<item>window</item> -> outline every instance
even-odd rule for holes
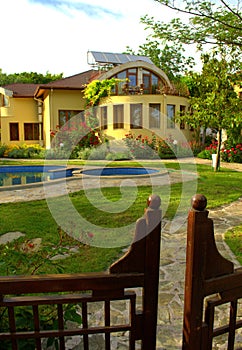
[[[3,107],[9,107],[9,97],[5,95],[1,94],[0,95],[0,106]]]
[[[175,128],[175,105],[167,105],[167,128]]]
[[[124,106],[122,105],[114,105],[113,108],[113,128],[116,129],[124,128]]]
[[[101,107],[101,116],[100,125],[100,129],[103,130],[108,128],[107,113],[107,107],[105,106],[103,107]]]
[[[143,72],[143,86],[144,90],[143,93],[146,94],[156,94],[160,84],[160,79],[156,75],[149,71],[145,70]]]
[[[17,123],[10,123],[10,141],[18,141],[19,139],[19,124]]]
[[[160,104],[149,104],[149,128],[160,128]]]
[[[128,69],[127,72],[127,77],[129,80],[129,84],[132,88],[133,87],[137,86],[137,69],[135,68],[133,69]]]
[[[131,68],[118,73],[113,77],[119,79],[125,80],[123,79],[128,79],[127,85],[123,82],[117,84],[115,94],[135,94],[139,93],[152,94],[156,94],[158,90],[162,87],[162,83],[160,78],[149,70],[139,70],[139,75],[137,68]],[[138,81],[139,81],[140,86],[138,86]],[[140,82],[138,79],[138,74],[139,76]]]
[[[82,111],[76,110],[59,110],[59,128],[60,128],[66,124],[71,118],[75,116]],[[80,118],[81,118],[81,122],[84,122],[84,116],[81,115]]]
[[[39,124],[35,123],[24,123],[24,139],[27,140],[39,140]]]
[[[186,107],[184,105],[180,105],[180,116],[184,116],[185,115],[185,111]],[[180,124],[180,129],[185,129],[185,121],[181,121]]]
[[[143,128],[142,127],[142,104],[131,104],[130,107],[130,128],[135,129]]]

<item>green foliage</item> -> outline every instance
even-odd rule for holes
[[[224,129],[228,130],[241,127],[242,123],[242,102],[238,97],[234,90],[234,85],[239,78],[240,77],[231,73],[231,67],[228,61],[224,58],[218,59],[217,57],[205,55],[203,57],[204,63],[201,75],[197,73],[193,74],[194,86],[196,86],[190,99],[192,113],[181,116],[177,119],[185,121],[191,126],[198,129],[200,126],[214,128],[218,130]]]
[[[146,43],[140,45],[137,54],[146,56],[150,58],[154,64],[165,72],[170,80],[174,82],[181,82],[181,78],[184,73],[193,68],[195,63],[193,57],[188,57],[184,56],[185,50],[180,43],[176,45],[178,46],[170,45],[167,43],[164,44],[164,41],[158,39],[154,40],[154,36],[151,35],[146,38]],[[135,54],[135,52],[129,47],[127,47],[127,53]]]
[[[242,163],[242,143],[236,144],[232,144],[229,142],[225,142],[224,145],[223,149],[221,151],[221,157],[223,161],[229,162]]]
[[[4,155],[8,147],[7,145],[1,144],[0,145],[0,157],[4,157]]]
[[[238,4],[239,5],[224,1],[220,2],[203,0],[194,1],[186,0],[182,1],[174,0],[155,0],[162,5],[174,10],[174,14],[178,13],[183,14],[182,18],[172,18],[169,22],[165,21],[154,21],[154,17],[145,16],[141,18],[141,23],[145,24],[147,28],[152,30],[154,38],[158,38],[167,42],[171,42],[175,47],[178,43],[187,45],[196,44],[200,51],[205,44],[210,44],[210,46],[225,50],[231,55],[237,59],[237,68],[241,63],[241,48],[242,44],[241,13],[240,0]],[[188,14],[190,17],[188,23],[187,18],[184,14]]]
[[[101,160],[106,158],[107,152],[106,148],[104,147],[100,147],[96,148],[93,148],[90,153],[89,158],[91,160]]]
[[[58,328],[58,313],[56,305],[40,305],[38,308],[39,313],[40,325],[40,330],[50,330]],[[19,306],[15,307],[15,311],[16,327],[17,331],[28,332],[33,331],[34,327],[33,319],[34,320],[32,306]],[[67,304],[63,305],[64,323],[66,329],[68,322],[74,322],[78,328],[82,323],[82,318],[80,315],[80,306],[73,304]],[[36,349],[35,339],[22,339],[18,341],[18,349],[21,350],[26,350],[24,349],[32,350]],[[0,307],[0,327],[2,331],[9,332],[8,325],[8,317],[6,308]],[[12,350],[12,344],[8,341],[1,340],[1,345],[2,349],[7,350]],[[58,350],[58,342],[57,338],[47,338],[47,346],[51,347],[54,344],[56,344]]]
[[[44,148],[37,144],[29,145],[25,144],[21,145],[16,145],[12,144],[14,145],[2,146],[0,149],[0,154],[2,153],[1,157],[13,158],[18,159],[22,158],[23,159],[44,159],[45,157],[46,151]]]
[[[131,155],[130,151],[126,151],[122,152],[116,152],[114,153],[110,152],[106,155],[105,159],[108,160],[118,161],[119,160],[127,160],[132,159],[132,155]]]
[[[99,103],[101,98],[105,98],[111,95],[112,91],[117,84],[126,80],[112,78],[110,79],[98,80],[94,80],[90,83],[86,85],[86,87],[84,91],[84,96],[86,99],[87,106],[92,107],[97,106]]]
[[[63,73],[59,74],[55,74],[53,75],[47,71],[45,75],[44,75],[40,73],[32,72],[26,72],[9,74],[3,73],[1,69],[0,70],[0,86],[2,86],[15,83],[25,83],[32,84],[30,83],[37,84],[46,84],[50,82],[62,79],[63,75]]]
[[[86,123],[78,120],[75,118],[71,118],[62,128],[55,130],[51,131],[52,140],[51,144],[52,148],[47,154],[47,159],[79,158],[81,153],[80,152],[88,148],[92,149],[100,144],[101,142],[100,134]]]
[[[210,159],[211,161],[212,157],[212,153],[208,150],[205,149],[198,153],[197,157],[203,159]]]
[[[203,55],[203,68],[201,74],[195,73],[193,75],[194,85],[193,95],[190,97],[191,112],[176,117],[176,120],[185,122],[196,130],[200,130],[201,126],[205,129],[209,127],[218,131],[218,142],[217,146],[218,162],[219,160],[222,138],[221,139],[222,129],[225,129],[229,135],[234,129],[241,130],[242,126],[242,101],[238,96],[234,90],[234,85],[240,83],[241,75],[233,73],[233,64],[227,60],[226,56],[218,56],[216,52],[212,55]],[[216,171],[218,168],[218,164],[217,162],[215,169]]]
[[[149,139],[148,136],[144,136],[140,135],[136,136],[131,133],[125,135],[125,137],[124,141],[126,146],[127,146],[128,150],[134,159],[158,159],[157,150],[157,141],[156,136],[153,136],[152,139]]]
[[[235,255],[237,259],[240,263],[242,266],[242,224],[230,230],[225,233],[225,241],[229,246]]]
[[[190,157],[199,153],[201,149],[201,144],[195,141],[185,142],[179,142],[170,137],[166,139],[162,139],[154,135],[150,139],[148,136],[144,136],[140,135],[136,136],[131,133],[125,135],[125,139],[124,140],[132,157],[138,159],[173,159],[177,157]]]

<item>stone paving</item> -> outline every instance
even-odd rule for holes
[[[163,220],[162,225],[162,241],[160,270],[159,293],[158,322],[157,333],[157,350],[180,350],[182,343],[183,302],[186,251],[186,219],[181,217],[177,232],[171,232],[170,227],[171,223],[167,220]],[[240,266],[234,255],[224,241],[223,236],[227,230],[242,223],[242,197],[238,200],[228,205],[209,211],[209,217],[214,220],[215,234],[216,243],[221,254],[234,263],[235,267]],[[18,201],[42,199],[45,194],[42,187],[35,187],[26,189],[20,189],[12,191],[0,191],[0,203],[14,202]],[[112,338],[113,349],[129,349],[122,336]],[[68,349],[77,350],[81,350],[82,346],[79,339],[74,338],[69,341]],[[214,350],[223,350],[227,349],[225,340],[221,337],[214,345]],[[70,192],[77,191],[79,184],[72,180],[68,184]],[[236,342],[236,349],[242,349],[242,335],[239,331]],[[92,349],[103,349],[102,344],[102,338],[98,338]],[[173,173],[170,178],[169,182],[175,182],[179,181],[179,176]],[[217,320],[223,319],[224,315],[224,310],[220,310],[217,316]],[[234,165],[236,171],[242,171],[242,164]],[[194,178],[195,174],[188,174],[186,180]],[[206,161],[200,160],[196,160],[200,163],[206,163]],[[55,189],[52,195],[56,195],[57,189]],[[94,313],[98,318],[98,309]],[[95,183],[89,182],[91,188]],[[104,180],[103,186],[107,185]],[[225,164],[225,166],[234,166]],[[118,185],[118,182],[112,183]],[[242,315],[242,306],[240,312]],[[145,180],[142,180],[143,185]],[[58,195],[62,194],[59,191]]]

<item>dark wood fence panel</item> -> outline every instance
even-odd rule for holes
[[[237,309],[238,301],[242,299],[242,268],[234,269],[233,263],[221,256],[216,247],[214,235],[213,221],[208,216],[208,212],[206,209],[207,201],[205,196],[201,195],[197,195],[192,198],[192,208],[189,213],[188,217],[187,240],[187,255],[185,285],[183,339],[183,350],[211,350],[213,347],[213,339],[217,336],[227,333],[227,349],[230,350],[236,349],[235,338],[235,330],[242,327],[242,319],[238,320]],[[230,309],[228,324],[221,327],[214,328],[214,315],[217,307],[229,303]]]
[[[0,329],[0,349],[9,349],[18,350],[20,340],[27,340],[35,349],[39,350],[43,348],[43,339],[56,339],[58,343],[58,349],[65,350],[65,337],[77,335],[82,336],[84,350],[91,349],[89,343],[89,336],[95,334],[104,334],[105,350],[111,349],[110,334],[118,332],[129,332],[129,350],[135,350],[137,339],[142,343],[142,350],[155,350],[156,344],[156,334],[157,316],[160,246],[161,222],[160,197],[151,194],[147,202],[148,206],[143,217],[136,222],[136,229],[133,242],[125,255],[111,266],[108,272],[98,273],[49,275],[17,276],[0,277],[0,316],[8,312],[8,323],[5,328]],[[129,317],[128,322],[112,324],[110,306],[112,302],[122,300],[129,304]],[[81,327],[66,328],[64,318],[66,305],[76,305],[81,306],[81,312],[82,322]],[[50,329],[44,329],[41,324],[40,314],[43,306],[50,306],[56,308],[56,319],[55,326]],[[91,303],[103,302],[103,325],[89,325],[88,310]],[[27,311],[31,326],[31,330],[19,329],[18,311],[20,307],[22,313]],[[142,288],[142,301],[141,310],[137,308],[135,291],[129,290],[133,288]]]
[[[8,325],[0,330],[0,349],[8,349],[19,350],[19,342],[23,340],[32,342],[35,349],[39,350],[43,349],[43,339],[54,339],[58,341],[58,349],[64,350],[66,345],[66,337],[77,335],[82,337],[84,350],[90,350],[90,335],[103,334],[104,350],[111,350],[111,333],[124,332],[129,334],[129,350],[135,350],[138,340],[141,344],[142,350],[156,350],[156,340],[160,251],[161,218],[160,198],[153,194],[148,201],[148,206],[143,217],[137,221],[134,239],[127,253],[116,262],[110,266],[109,271],[101,273],[51,275],[19,276],[0,277],[0,318],[4,311],[8,314]],[[227,335],[227,350],[242,349],[236,348],[235,335],[237,330],[242,327],[242,321],[238,314],[238,306],[242,299],[242,268],[235,269],[232,262],[225,259],[217,250],[214,235],[213,221],[209,218],[206,208],[207,200],[203,195],[197,195],[192,198],[192,208],[188,215],[187,238],[187,252],[184,301],[183,344],[182,350],[212,350],[214,338],[220,335]],[[80,306],[82,321],[81,326],[65,328],[65,306]],[[129,312],[128,319],[117,323],[112,323],[111,308],[112,303],[122,301],[129,305]],[[56,325],[50,329],[42,327],[40,315],[44,306],[54,307],[56,311]],[[95,303],[102,303],[102,323],[94,326],[89,317],[89,307]],[[227,324],[220,326],[215,326],[215,317],[216,309],[222,305],[229,306],[229,316]],[[31,329],[19,329],[18,308],[31,314]],[[137,306],[136,288],[142,288],[142,303]]]

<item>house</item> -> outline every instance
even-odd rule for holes
[[[191,139],[192,133],[188,126],[175,124],[174,119],[177,112],[184,113],[189,107],[188,93],[176,90],[173,86],[164,72],[153,64],[147,57],[130,55],[95,52],[88,52],[91,69],[82,73],[43,85],[29,84],[11,84],[0,88],[1,143],[6,145],[17,144],[38,144],[48,149],[51,145],[51,131],[56,130],[57,126],[61,127],[75,115],[86,110],[86,100],[84,96],[84,90],[87,84],[94,80],[102,80],[112,78],[122,79],[112,92],[111,96],[101,101],[95,112],[103,132],[108,139],[121,139],[128,133],[147,135],[153,133],[163,138],[171,137],[176,140]]]

